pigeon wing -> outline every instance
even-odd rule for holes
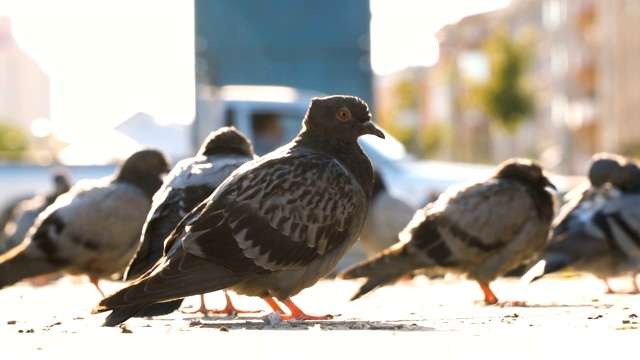
[[[211,197],[206,208],[187,225],[187,233],[183,240],[184,250],[199,257],[211,260],[232,271],[242,271],[246,269],[274,271],[304,266],[353,237],[353,231],[360,231],[366,213],[365,194],[357,182],[339,162],[328,156],[309,152],[297,152],[281,157],[271,157],[252,163],[252,171],[240,171],[225,182]]]
[[[539,226],[539,222],[531,220],[538,216],[534,204],[525,187],[512,181],[491,180],[488,182],[475,184],[447,194],[425,210],[426,219],[421,224],[410,230],[414,232],[409,248],[412,252],[425,254],[427,258],[424,265],[476,264],[493,255],[509,249],[508,252],[521,258],[523,252],[531,255],[530,246],[531,239],[538,239],[539,247],[544,246],[544,242],[549,230],[549,226]],[[434,236],[429,234],[428,229],[432,229]],[[496,265],[501,268],[511,264]],[[416,237],[417,232],[423,233]]]

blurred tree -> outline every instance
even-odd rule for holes
[[[396,106],[399,110],[404,111],[409,110],[413,110],[417,109],[418,105],[418,101],[419,91],[418,86],[415,82],[411,81],[405,79],[405,80],[399,82],[395,87],[395,96],[397,100]]]
[[[424,159],[436,156],[438,152],[451,137],[451,129],[447,124],[436,122],[430,122],[419,134],[420,153]]]
[[[502,28],[496,30],[486,41],[483,47],[489,61],[490,73],[487,81],[482,84],[474,84],[470,86],[469,100],[480,108],[487,116],[509,132],[514,133],[525,119],[535,111],[534,95],[527,83],[526,72],[533,58],[533,38],[529,32],[516,39],[510,37],[506,30]]]
[[[628,142],[620,146],[620,153],[621,155],[633,158],[638,159],[640,160],[640,141],[635,141],[637,142]]]
[[[18,161],[23,160],[26,158],[29,147],[29,141],[26,135],[22,130],[6,121],[0,120],[0,161]]]

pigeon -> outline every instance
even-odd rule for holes
[[[64,169],[57,169],[53,174],[53,190],[47,194],[37,194],[30,198],[24,199],[15,204],[9,212],[6,223],[0,234],[0,254],[6,253],[7,251],[21,243],[24,239],[28,231],[34,223],[37,216],[41,212],[55,201],[58,196],[68,191],[72,185],[68,175]]]
[[[335,95],[312,99],[302,122],[302,129],[291,142],[255,160],[247,162],[232,173],[213,193],[182,220],[168,239],[167,247],[171,249],[149,273],[99,302],[92,310],[94,314],[111,310],[103,326],[117,326],[152,304],[228,288],[238,294],[262,298],[282,319],[315,320],[332,319],[333,315],[307,315],[290,299],[329,273],[358,238],[364,224],[372,193],[373,177],[372,164],[356,140],[367,133],[384,139],[384,133],[373,124],[368,106],[364,101],[354,96]],[[285,315],[277,300],[290,309],[290,313]],[[180,246],[171,246],[176,241]]]
[[[596,154],[593,158],[588,174],[589,181],[582,184],[571,190],[565,197],[566,201],[552,224],[552,239],[531,268],[522,276],[521,281],[526,284],[541,278],[547,274],[570,268],[577,271],[591,273],[604,282],[608,293],[615,293],[609,283],[609,278],[630,275],[635,294],[640,292],[636,279],[636,273],[640,263],[640,194],[636,187],[637,178],[634,174],[634,164],[614,154]]]
[[[416,212],[413,218],[399,235],[401,241],[370,258],[355,264],[339,273],[338,278],[346,280],[366,277],[366,281],[351,299],[352,301],[376,289],[393,283],[417,270],[430,272],[434,271],[463,273],[478,283],[484,294],[484,304],[497,304],[498,299],[489,287],[490,282],[502,274],[534,256],[543,249],[549,237],[550,227],[556,205],[555,196],[545,188],[555,189],[542,166],[534,160],[519,158],[512,158],[500,164],[493,175],[485,181],[452,185],[435,200]]]
[[[255,158],[252,145],[249,139],[233,126],[221,128],[210,133],[195,156],[179,161],[165,179],[163,184],[153,198],[153,203],[143,228],[139,249],[129,265],[124,277],[124,281],[131,281],[141,276],[151,268],[164,255],[164,241],[171,233],[177,224],[192,210],[203,201],[239,166]],[[171,312],[179,308],[182,303],[182,299],[163,304],[164,310],[160,311],[160,306],[146,313],[142,313],[141,316],[153,316]],[[235,309],[227,295],[227,306],[222,311],[213,311],[217,313],[237,313],[242,311]],[[206,314],[212,311],[207,309],[204,303],[204,298],[201,294],[201,307],[193,313],[200,312]]]
[[[617,154],[604,152],[595,154],[591,157],[588,175],[589,182],[594,186],[600,186],[609,183],[625,193],[640,192],[640,168],[637,162],[633,160]]]
[[[366,255],[370,257],[398,242],[398,234],[412,218],[416,209],[411,206],[401,199],[393,195],[386,187],[379,173],[375,172],[373,196],[366,222],[358,243]]]
[[[74,275],[87,275],[91,282],[104,297],[103,293],[99,286],[99,280],[121,276],[134,253],[138,244],[145,219],[151,207],[152,196],[162,185],[161,175],[169,171],[167,159],[157,150],[145,149],[132,154],[118,169],[114,175],[98,179],[85,179],[72,186],[69,191],[61,195],[39,215],[23,242],[6,253],[0,256],[0,289],[24,279],[46,274],[63,273]]]

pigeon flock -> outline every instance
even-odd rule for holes
[[[336,271],[336,265],[358,240],[368,257],[336,273],[338,279],[360,284],[353,301],[377,289],[420,274],[460,274],[479,284],[486,306],[501,303],[489,284],[516,268],[525,268],[522,284],[543,280],[544,275],[569,269],[589,273],[603,281],[610,293],[617,292],[608,284],[611,277],[630,277],[635,294],[640,292],[635,276],[640,266],[640,165],[633,159],[610,153],[597,153],[591,158],[585,182],[565,194],[560,208],[555,187],[543,166],[533,159],[511,158],[497,166],[493,175],[481,181],[453,185],[427,205],[415,212],[388,192],[357,140],[366,134],[384,138],[384,133],[374,124],[367,103],[354,96],[338,95],[312,99],[297,136],[281,147],[258,158],[249,139],[233,126],[213,130],[193,157],[180,160],[172,169],[166,156],[156,148],[136,151],[110,177],[82,180],[73,185],[64,170],[53,174],[54,191],[16,200],[0,212],[0,290],[21,281],[66,274],[87,276],[103,298],[93,306],[92,314],[108,312],[103,326],[118,326],[133,317],[153,317],[179,310],[185,297],[199,295],[202,305],[194,312],[234,314],[245,312],[235,308],[228,293],[260,298],[283,319],[328,320],[336,315],[307,315],[291,298]],[[208,310],[203,294],[223,290],[227,303],[223,310]],[[98,284],[103,279],[122,282],[121,289],[106,295]]]

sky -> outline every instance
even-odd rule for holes
[[[191,122],[194,116],[193,99],[194,94],[193,63],[193,3],[189,0],[0,0],[0,15],[7,15],[11,17],[15,37],[20,46],[39,62],[51,80],[52,99],[51,116],[55,134],[70,141],[111,128],[139,111],[149,113],[160,121],[184,124]],[[506,6],[510,0],[371,0],[372,22],[371,34],[372,68],[376,74],[385,74],[410,66],[430,66],[437,60],[438,46],[433,34],[443,26],[470,14],[486,11]]]

